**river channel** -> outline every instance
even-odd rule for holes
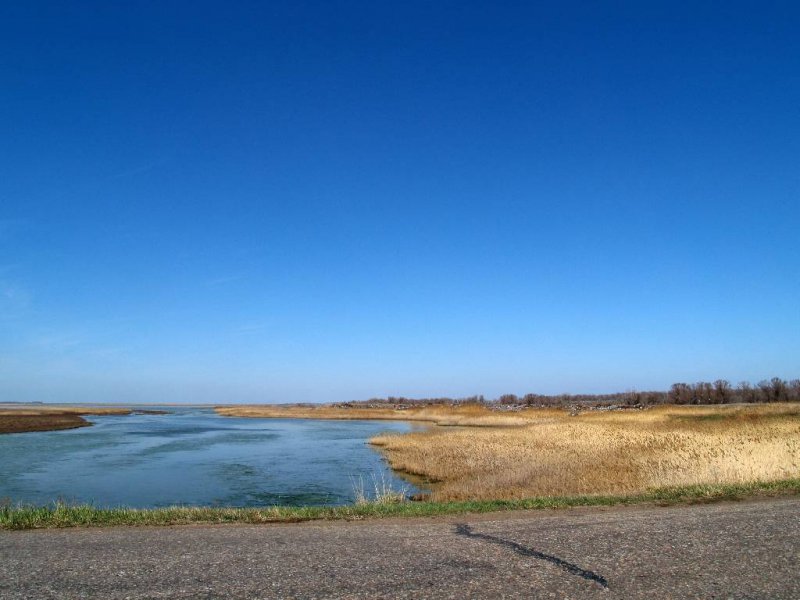
[[[412,425],[391,421],[336,421],[221,417],[208,408],[167,407],[171,414],[157,415],[87,416],[94,425],[72,430],[0,435],[0,502],[44,505],[59,500],[69,503],[90,503],[99,507],[125,506],[143,508],[177,505],[208,506],[335,505],[353,502],[357,488],[362,488],[367,495],[374,495],[375,484],[412,494],[418,489],[394,476],[379,452],[368,445],[368,439],[379,432],[406,432]]]

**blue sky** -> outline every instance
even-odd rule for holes
[[[800,10],[792,2],[646,3],[290,2],[5,3],[0,9],[0,391],[3,400],[237,402],[334,401],[375,396],[587,392],[664,388],[676,381],[800,376]]]

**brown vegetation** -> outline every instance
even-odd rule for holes
[[[482,404],[436,405],[401,407],[388,405],[377,407],[356,407],[344,405],[246,405],[215,407],[216,412],[222,416],[264,418],[287,418],[341,420],[387,420],[427,422],[443,426],[521,426],[529,423],[531,418],[539,419],[548,412],[554,415],[562,414],[560,410],[540,411],[500,412]]]
[[[8,415],[0,411],[0,434],[5,433],[16,433],[70,429],[92,425],[87,421],[78,415],[72,414],[25,415]]]
[[[436,429],[400,435],[379,435],[370,441],[384,450],[392,468],[433,482],[433,500],[501,499],[580,494],[628,494],[663,486],[701,484],[729,484],[800,477],[800,404],[774,404],[756,406],[692,407],[666,406],[640,411],[586,411],[572,417],[567,411],[524,410],[514,415],[527,421],[522,427]]]
[[[130,409],[111,407],[101,407],[95,408],[79,407],[15,405],[0,405],[0,433],[16,433],[70,429],[92,425],[82,417],[82,415],[99,415],[130,414]]]

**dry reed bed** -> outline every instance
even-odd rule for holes
[[[400,435],[387,434],[374,437],[371,442],[383,449],[392,468],[434,481],[433,500],[517,499],[526,497],[583,494],[626,494],[664,486],[698,484],[727,484],[800,477],[800,404],[729,407],[660,407],[644,411],[586,412],[574,417],[558,411],[523,411],[517,418],[526,422],[518,427],[435,429]]]
[[[261,418],[287,418],[341,420],[387,420],[427,422],[442,426],[499,427],[505,426],[509,427],[522,426],[547,417],[555,418],[564,414],[561,410],[547,409],[528,410],[512,413],[494,411],[480,405],[436,405],[403,409],[388,408],[357,408],[322,405],[315,406],[301,405],[239,405],[215,407],[216,412],[223,416]]]

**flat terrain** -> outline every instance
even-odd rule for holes
[[[522,512],[430,519],[250,526],[194,526],[163,528],[126,528],[0,532],[0,597],[9,600],[25,598],[457,598],[592,598],[800,598],[800,578],[797,568],[800,546],[800,499],[794,497],[708,505]]]
[[[92,408],[80,407],[29,405],[0,405],[0,434],[59,430],[90,426],[90,422],[82,418],[82,415],[95,415],[128,414],[132,411],[126,408],[108,407],[96,407]]]

